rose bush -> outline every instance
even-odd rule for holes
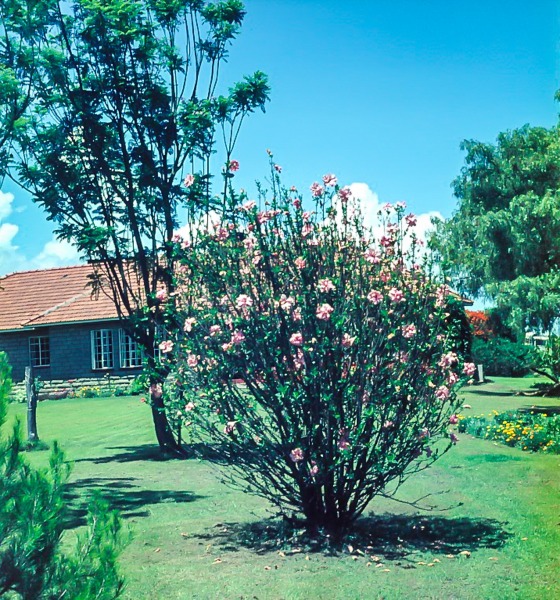
[[[225,217],[211,227],[193,228],[188,245],[176,240],[180,264],[175,291],[180,314],[168,314],[168,318],[182,320],[181,334],[169,344],[162,359],[175,363],[176,416],[216,451],[211,456],[229,462],[228,472],[280,508],[284,515],[291,510],[303,515],[310,530],[321,528],[333,533],[342,532],[391,481],[398,487],[408,476],[429,466],[458,440],[449,428],[458,407],[457,388],[471,376],[475,367],[461,358],[458,329],[447,308],[451,298],[448,287],[436,278],[414,232],[416,217],[405,214],[405,204],[382,207],[377,234],[364,228],[359,204],[331,173],[311,186],[312,208],[305,211],[299,192],[282,188],[277,167],[271,162],[272,187],[269,193],[261,188],[259,203],[230,191]]]

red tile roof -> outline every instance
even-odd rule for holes
[[[92,295],[92,290],[88,276],[93,273],[93,267],[87,264],[76,266],[14,273],[0,278],[0,331],[14,330],[55,324],[117,319],[118,315],[112,299],[102,292]]]

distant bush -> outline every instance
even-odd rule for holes
[[[510,446],[519,448],[526,451],[542,451],[560,454],[560,415],[549,416],[542,413],[529,413],[522,411],[509,411],[502,413],[495,411],[491,415],[460,418],[458,427],[460,432],[465,432],[477,437],[499,441]]]
[[[141,374],[134,378],[130,384],[127,390],[127,395],[139,395],[146,392],[148,388],[147,379],[145,375]]]
[[[491,376],[499,376],[520,377],[528,374],[536,359],[536,355],[535,351],[532,347],[504,338],[493,338],[486,340],[479,337],[475,337],[472,344],[472,359],[475,364],[482,364],[486,375]]]

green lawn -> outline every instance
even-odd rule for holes
[[[254,528],[264,528],[271,510],[264,501],[224,486],[214,468],[202,461],[157,461],[148,409],[138,398],[76,399],[41,403],[38,410],[39,434],[44,441],[60,440],[74,466],[69,493],[74,527],[82,523],[84,499],[90,489],[101,489],[122,513],[134,537],[120,560],[127,580],[126,598],[133,599],[377,599],[560,599],[560,455],[530,454],[461,434],[459,444],[436,465],[401,487],[399,498],[409,501],[429,493],[436,494],[425,501],[438,507],[429,513],[382,498],[371,505],[371,518],[362,524],[372,544],[367,557],[347,554],[337,557],[314,553],[271,550],[247,542]],[[533,405],[556,406],[560,401],[513,396],[511,392],[529,387],[530,381],[496,378],[495,382],[465,390],[466,415]],[[47,452],[34,452],[29,457],[38,464],[45,463]],[[11,414],[25,415],[25,406],[12,404]]]

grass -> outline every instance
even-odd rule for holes
[[[376,500],[358,529],[356,547],[370,546],[366,557],[348,551],[336,557],[295,547],[277,548],[270,543],[276,526],[264,501],[222,485],[218,472],[203,461],[158,461],[148,410],[137,398],[124,397],[109,399],[75,399],[41,403],[38,410],[39,436],[46,442],[58,439],[75,465],[67,494],[71,510],[70,529],[83,524],[85,498],[91,489],[101,489],[122,513],[134,538],[120,559],[127,582],[126,599],[362,599],[539,599],[560,597],[559,527],[560,457],[528,453],[462,434],[458,445],[430,470],[405,483],[397,497],[408,502],[426,494],[436,494],[424,501],[437,507],[426,512],[386,499]],[[529,388],[530,380],[497,379],[492,383],[467,389],[463,396],[472,409],[464,409],[465,415],[536,405],[550,407],[560,404],[559,399],[538,399],[511,395],[516,391]],[[49,453],[37,451],[29,454],[30,461],[43,465]],[[24,405],[11,405],[11,416],[25,417]]]

